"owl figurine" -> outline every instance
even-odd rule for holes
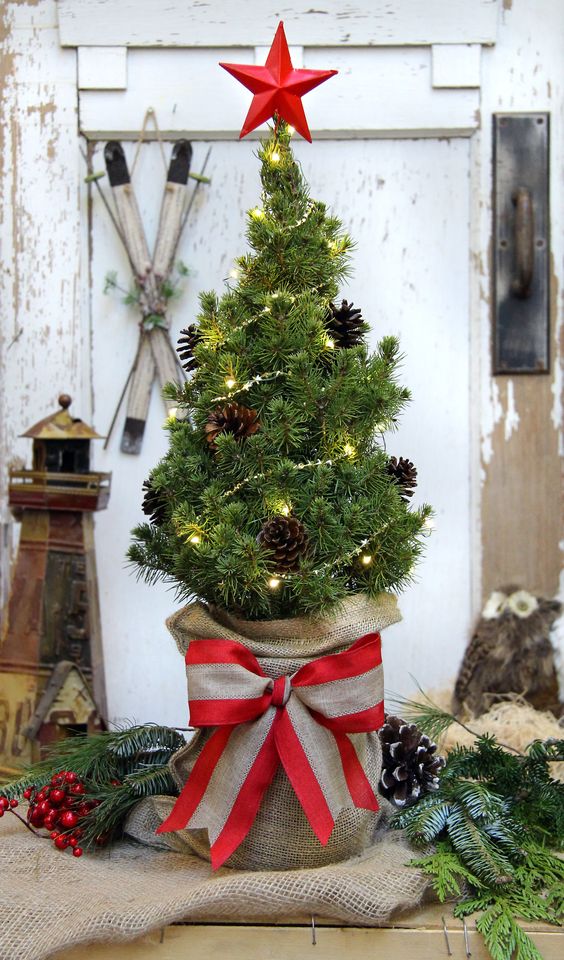
[[[451,709],[456,716],[468,710],[474,717],[486,712],[494,702],[504,699],[505,695],[512,693],[521,695],[538,710],[549,710],[559,717],[563,711],[559,698],[559,685],[553,647],[549,636],[552,625],[560,614],[562,605],[557,601],[535,596],[523,589],[513,586],[493,591],[487,602],[464,655],[455,686]]]

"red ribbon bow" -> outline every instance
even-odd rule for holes
[[[350,805],[374,811],[378,810],[377,799],[347,734],[377,731],[384,722],[383,687],[380,635],[372,632],[359,639],[348,650],[309,662],[292,675],[273,680],[264,674],[256,658],[242,643],[232,640],[211,639],[191,641],[186,656],[191,724],[197,727],[216,727],[198,757],[171,814],[157,830],[158,834],[186,828],[207,828],[209,836],[212,868],[220,867],[245,838],[254,821],[264,795],[281,762],[315,835],[324,846],[328,841],[340,809]]]

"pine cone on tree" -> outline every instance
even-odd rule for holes
[[[180,331],[180,335],[178,340],[176,349],[181,361],[182,366],[186,372],[190,372],[198,367],[198,362],[194,356],[194,348],[201,342],[202,338],[196,323],[191,325]]]
[[[364,323],[360,309],[354,307],[353,303],[343,299],[339,308],[334,303],[330,303],[329,310],[326,320],[326,327],[332,338],[336,347],[343,348],[355,347],[363,341]]]
[[[402,457],[398,458],[392,456],[387,463],[387,472],[396,484],[401,487],[401,497],[404,502],[408,502],[408,499],[412,497],[414,489],[417,485],[417,470],[411,461]]]
[[[438,789],[439,785],[438,773],[446,765],[443,757],[435,755],[436,745],[413,723],[409,724],[397,716],[386,715],[386,722],[379,732],[382,749],[382,772],[379,787],[381,794],[398,808],[412,805],[424,794]]]
[[[233,402],[216,408],[210,412],[204,428],[206,439],[212,450],[217,450],[216,439],[219,434],[226,433],[232,434],[238,442],[259,431],[260,425],[257,412],[251,409]]]
[[[272,553],[276,572],[282,573],[291,572],[297,569],[301,559],[307,550],[308,541],[304,526],[295,516],[278,515],[267,521],[263,526],[257,537],[257,542]]]
[[[151,523],[157,526],[161,526],[167,520],[166,502],[166,498],[162,492],[155,489],[151,479],[146,479],[143,484],[144,496],[142,504],[142,509],[145,515],[149,517]]]

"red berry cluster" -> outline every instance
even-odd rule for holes
[[[83,833],[80,824],[89,813],[99,804],[98,800],[85,798],[86,788],[82,780],[72,771],[60,771],[52,776],[50,782],[39,788],[32,786],[23,791],[23,798],[28,801],[27,823],[32,828],[48,830],[55,847],[61,850],[71,847],[74,857],[81,857],[83,850],[78,844]],[[18,806],[18,801],[0,797],[0,817],[7,810]]]

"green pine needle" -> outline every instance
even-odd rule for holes
[[[185,745],[185,739],[177,730],[155,724],[147,724],[91,735],[79,735],[60,741],[51,747],[46,758],[30,766],[24,775],[2,787],[2,793],[9,799],[19,797],[27,787],[47,784],[54,774],[64,770],[72,770],[85,782],[87,800],[95,799],[100,804],[80,823],[83,830],[83,846],[88,847],[97,843],[101,837],[106,841],[120,836],[126,817],[135,804],[144,797],[160,794],[176,795],[178,791],[170,773],[168,764],[174,753]]]
[[[440,901],[456,898],[455,916],[463,917],[480,911],[477,924],[493,960],[540,960],[539,952],[517,921],[542,921],[558,925],[564,924],[564,860],[556,854],[564,848],[564,784],[551,776],[551,764],[564,758],[563,740],[534,741],[523,755],[498,743],[493,735],[476,736],[473,746],[452,749],[440,777],[440,789],[392,816],[392,826],[404,830],[410,841],[426,850],[425,855],[412,863],[429,876]],[[438,737],[456,719],[425,698],[423,702],[400,701],[402,717],[421,726],[433,736]]]
[[[313,200],[292,150],[290,132],[284,123],[259,146],[262,195],[247,219],[248,251],[237,258],[223,294],[201,293],[199,315],[186,321],[197,326],[198,337],[193,346],[194,369],[188,382],[165,387],[165,397],[185,415],[168,421],[169,451],[151,473],[151,481],[163,496],[162,523],[137,526],[128,556],[150,585],[160,579],[175,587],[179,600],[198,598],[252,620],[327,615],[352,594],[363,593],[375,599],[382,591],[401,591],[410,581],[424,547],[425,524],[431,513],[429,506],[412,507],[389,472],[381,434],[395,426],[411,394],[399,381],[402,358],[397,339],[387,335],[370,354],[366,340],[368,324],[361,321],[350,341],[334,331],[331,304],[339,305],[344,294],[340,287],[349,272],[353,242],[324,203]],[[289,510],[303,525],[308,542],[298,568],[279,578],[271,551],[256,540],[265,522]],[[220,433],[211,451],[204,432],[210,415],[234,402],[257,412],[260,427],[253,435]]]

